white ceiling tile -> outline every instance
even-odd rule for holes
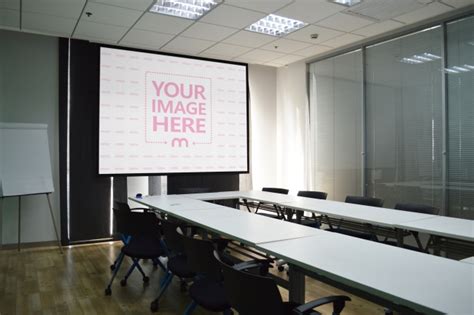
[[[278,37],[271,36],[257,33],[248,31],[241,31],[233,35],[223,41],[225,43],[233,44],[250,47],[255,48],[266,44],[276,40]]]
[[[231,5],[247,9],[254,10],[267,13],[272,13],[275,11],[292,2],[292,0],[225,0],[225,3]]]
[[[394,20],[409,24],[424,20],[441,14],[447,12],[451,10],[451,8],[443,4],[435,2],[424,7],[403,15],[394,18]]]
[[[387,32],[403,26],[406,24],[403,24],[403,23],[391,20],[387,20],[379,23],[372,24],[357,30],[353,31],[352,33],[368,37],[373,36]]]
[[[113,6],[90,2],[88,2],[81,17],[81,21],[93,22],[97,23],[129,27],[133,25],[137,20],[141,16],[142,12],[135,10],[127,9],[119,7]],[[91,16],[87,16],[88,11],[93,14]]]
[[[203,52],[199,54],[199,56],[205,58],[216,59],[225,61],[229,61],[229,59],[228,57],[223,55],[209,53]]]
[[[311,46],[298,51],[294,52],[294,54],[299,55],[306,57],[311,57],[322,53],[327,52],[333,48],[325,46],[319,45],[313,45]]]
[[[0,0],[0,9],[21,10],[20,9],[20,0]]]
[[[0,27],[4,28],[13,29],[19,29],[20,19],[20,13],[18,10],[14,10],[4,9],[0,8]]]
[[[219,41],[238,31],[237,29],[221,26],[205,23],[197,22],[184,31],[181,35],[183,36],[200,39],[208,40]]]
[[[102,24],[93,22],[85,21],[81,19],[74,33],[74,38],[76,35],[80,35],[83,37],[91,36],[91,37],[107,39],[108,40],[117,42],[125,34],[128,29],[127,27],[114,25]]]
[[[321,43],[327,40],[343,34],[343,32],[330,29],[314,25],[309,25],[305,27],[286,36],[286,38],[307,42],[312,44],[316,44]],[[314,39],[311,38],[311,34],[315,34],[313,33],[319,34],[318,38]]]
[[[139,29],[175,35],[181,32],[194,22],[191,20],[152,13],[147,13],[143,15],[143,16],[134,27],[135,29]]]
[[[295,0],[295,2],[287,6],[282,9],[277,11],[276,14],[282,16],[300,20],[304,22],[311,23],[316,22],[345,9],[346,7],[332,3],[331,3],[326,0]]]
[[[474,5],[474,0],[441,0],[441,2],[452,6],[456,8],[459,8],[470,5]]]
[[[279,58],[273,59],[271,62],[276,64],[285,65],[293,63],[301,60],[306,58],[304,57],[289,54]]]
[[[65,18],[63,17],[46,15],[33,13],[23,12],[22,15],[22,30],[27,31],[35,31],[58,36],[70,37],[73,31],[77,21],[76,19]]]
[[[173,35],[154,32],[142,30],[135,29],[131,29],[125,36],[120,43],[124,45],[134,45],[132,46],[140,45],[148,48],[152,47],[157,50],[173,38]]]
[[[25,12],[38,13],[46,15],[50,15],[68,18],[77,18],[79,17],[86,2],[86,0],[22,0],[22,11]]]
[[[324,42],[324,45],[332,47],[339,47],[358,41],[364,39],[365,37],[358,35],[347,33],[345,34],[337,37]]]
[[[354,30],[374,23],[374,22],[366,19],[347,14],[343,13],[338,13],[336,14],[317,22],[317,25],[334,29],[347,32],[350,32]]]
[[[240,29],[248,26],[257,21],[266,15],[266,14],[235,7],[222,4],[217,7],[201,18],[202,23],[203,22],[236,28]]]
[[[122,41],[117,45],[124,47],[141,49],[148,50],[156,52],[160,51],[159,48],[150,44],[139,44],[123,41]]]
[[[204,50],[214,44],[216,42],[204,40],[184,37],[179,36],[175,38],[165,46],[162,49],[169,51],[177,52],[181,52],[193,54],[196,54]]]
[[[282,38],[282,39],[277,40],[259,48],[263,49],[270,50],[283,53],[291,53],[298,50],[311,46],[311,44],[304,42],[296,41]],[[276,46],[277,48],[274,47]]]
[[[232,58],[238,56],[251,50],[251,48],[239,46],[228,44],[223,43],[219,43],[209,48],[206,51],[202,52],[208,54],[213,54],[223,56],[230,58]]]
[[[91,2],[100,3],[108,5],[112,5],[125,8],[137,10],[142,11],[142,12],[150,7],[155,1],[153,0],[132,0],[134,1],[126,0],[89,0],[89,4]]]
[[[255,49],[251,51],[240,56],[238,57],[241,58],[250,60],[254,62],[263,62],[263,63],[271,61],[277,58],[279,58],[285,56],[285,54],[258,49]]]

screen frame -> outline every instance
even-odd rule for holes
[[[98,49],[99,66],[98,69],[98,88],[99,90],[97,104],[98,104],[97,117],[98,124],[97,143],[98,153],[96,158],[97,164],[97,175],[100,176],[116,177],[121,176],[160,176],[210,174],[250,174],[250,93],[249,78],[248,63],[237,62],[210,58],[200,57],[174,53],[163,52],[159,52],[145,49],[135,48],[124,46],[118,46],[98,43]],[[246,119],[247,139],[246,143],[247,161],[246,165],[247,169],[244,171],[213,171],[205,172],[201,171],[191,172],[175,172],[153,173],[108,173],[106,174],[100,173],[99,161],[100,155],[100,86],[101,82],[100,78],[101,70],[101,52],[102,48],[107,48],[158,55],[192,59],[206,61],[243,66],[245,67],[246,77]]]

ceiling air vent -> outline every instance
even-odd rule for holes
[[[360,17],[376,21],[384,21],[404,14],[415,10],[423,7],[429,3],[434,2],[431,0],[365,0],[360,3],[352,7],[346,9],[344,12],[350,14]]]

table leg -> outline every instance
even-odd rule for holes
[[[396,229],[397,245],[399,247],[403,247],[404,243],[404,231],[401,229]]]
[[[21,196],[19,196],[18,207],[18,241],[17,248],[19,252],[21,250],[20,246],[21,240]]]
[[[433,249],[434,255],[441,256],[441,244],[440,240],[438,236],[432,235],[432,239]]]
[[[297,268],[289,263],[289,301],[301,304],[304,304],[305,300],[305,275]]]

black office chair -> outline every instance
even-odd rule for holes
[[[113,209],[117,209],[116,210],[124,213],[135,212],[148,212],[149,209],[144,207],[130,208],[129,204],[124,202],[114,201]],[[127,244],[130,238],[130,235],[127,235],[123,233],[124,227],[119,225],[116,221],[116,230],[119,234],[119,238],[125,246]],[[123,258],[123,254],[122,251],[111,266],[110,264],[110,269],[113,271],[116,267],[117,264],[119,260]]]
[[[222,279],[222,275],[219,263],[215,259],[213,253],[217,245],[208,240],[197,239],[193,237],[188,237],[181,234],[184,247],[184,252],[187,258],[187,263],[189,268],[194,271],[196,275],[194,281],[189,289],[189,294],[192,300],[184,312],[185,315],[190,315],[198,305],[209,311],[216,312],[221,312],[226,315],[232,313],[228,300],[225,294]]]
[[[439,215],[439,209],[435,207],[427,205],[410,203],[397,203],[393,209],[412,212],[419,213],[434,215]],[[419,233],[416,231],[411,231],[410,233],[414,238],[417,244],[417,246],[408,245],[403,243],[403,248],[416,251],[423,252],[428,252],[427,246],[423,246],[419,237]],[[398,245],[396,241],[385,239],[383,242],[383,243],[394,246]],[[431,236],[427,243],[431,242]]]
[[[143,259],[155,259],[160,266],[165,270],[165,267],[161,264],[157,258],[165,254],[161,244],[161,238],[159,225],[159,221],[155,214],[151,213],[141,213],[127,212],[114,209],[114,216],[119,226],[123,229],[123,234],[130,235],[128,243],[121,248],[122,253],[108,285],[105,291],[106,296],[112,294],[111,286],[126,255],[132,259],[132,264],[124,278],[120,282],[122,286],[126,286],[128,278],[135,269],[138,269],[142,276],[144,284],[148,283],[149,279],[145,274],[139,263]]]
[[[330,228],[326,230],[329,231],[347,235],[363,239],[369,240],[378,241],[377,236],[372,233],[355,231],[353,230],[342,228],[340,226],[334,227],[330,224]],[[347,196],[345,200],[346,203],[349,203],[369,206],[376,207],[382,207],[384,202],[383,199],[376,198],[372,197],[354,196]],[[341,224],[343,220],[340,220],[339,226]]]
[[[346,296],[332,296],[326,297],[301,305],[295,303],[283,301],[275,281],[271,278],[265,275],[257,274],[248,272],[248,268],[256,266],[249,264],[239,264],[232,266],[222,261],[218,252],[213,252],[222,269],[224,280],[224,285],[225,291],[233,308],[238,311],[240,315],[268,314],[277,315],[304,314],[309,314],[314,315],[321,314],[313,309],[319,306],[333,303],[333,314],[337,315],[341,313],[345,305],[345,301],[350,301],[350,298]]]
[[[384,200],[382,199],[372,197],[354,196],[347,196],[345,200],[346,203],[349,203],[363,205],[377,207],[383,207]]]
[[[195,277],[195,273],[188,265],[186,256],[184,253],[184,244],[181,236],[178,232],[178,229],[186,229],[189,227],[167,220],[162,220],[162,228],[164,239],[166,253],[168,258],[166,274],[161,284],[161,287],[157,298],[151,302],[150,308],[152,312],[158,311],[160,299],[171,283],[174,276],[176,276],[181,279],[181,290],[186,291],[186,281]]]
[[[284,214],[284,209],[276,205],[272,205],[275,212],[275,214],[271,213],[258,213],[261,207],[265,205],[269,205],[269,204],[262,202],[258,202],[255,209],[254,213],[257,214],[262,215],[273,218],[280,219],[285,219]],[[262,191],[275,193],[288,195],[289,189],[271,187],[263,187]],[[244,198],[244,201],[247,205],[247,202]],[[247,207],[247,208],[250,213],[250,210],[248,206]],[[269,210],[268,208],[264,210]]]
[[[311,219],[313,220],[302,220],[304,212],[300,210],[297,210],[292,213],[291,214],[291,218],[294,212],[295,216],[296,214],[296,222],[300,224],[301,224],[318,228],[320,227],[320,223],[318,219],[314,213],[311,214]],[[316,191],[299,191],[297,195],[297,196],[301,197],[317,199],[324,200],[326,200],[328,195],[326,192]]]

